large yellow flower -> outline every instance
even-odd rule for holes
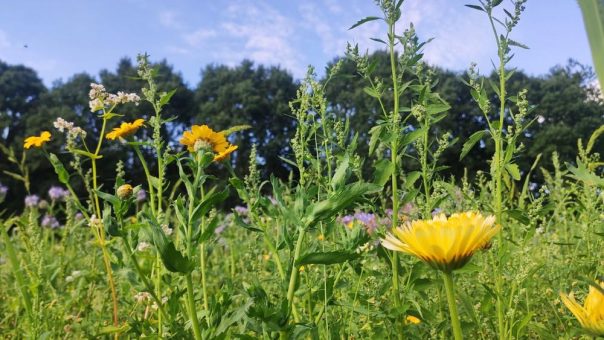
[[[406,253],[416,256],[433,267],[442,271],[449,272],[462,267],[468,262],[475,252],[485,247],[499,230],[500,226],[495,224],[495,216],[483,217],[480,213],[470,212],[452,214],[448,219],[444,214],[437,215],[431,220],[420,220],[405,223],[402,227],[394,228],[381,242],[383,246],[389,249]]]
[[[106,139],[113,140],[120,138],[124,138],[129,136],[135,133],[144,123],[144,119],[136,119],[133,123],[124,122],[118,127],[114,128],[111,132],[106,135]]]
[[[224,134],[213,130],[206,125],[193,125],[190,131],[185,131],[179,143],[187,146],[188,151],[195,152],[201,148],[205,148],[213,150],[213,152],[219,155],[227,150],[230,146]]]
[[[579,305],[574,298],[573,294],[567,295],[560,293],[561,300],[574,315],[586,331],[595,336],[604,336],[604,295],[601,291],[591,285],[589,288],[589,292],[584,302],[584,306]],[[604,290],[604,281],[600,281],[599,284]]]
[[[50,141],[51,137],[51,133],[48,131],[44,131],[39,135],[41,136],[31,136],[26,138],[24,142],[24,149],[28,149],[33,146],[37,147],[41,147],[46,142]]]

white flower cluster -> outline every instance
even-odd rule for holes
[[[151,248],[151,244],[150,244],[147,242],[146,242],[143,241],[138,243],[136,250],[140,252],[143,252],[148,249]]]
[[[127,103],[132,102],[138,105],[140,98],[137,94],[133,93],[126,93],[122,91],[119,91],[115,94],[108,93],[103,85],[94,83],[91,83],[90,86],[89,96],[90,100],[89,102],[89,106],[92,112],[98,111],[106,107],[111,107],[119,104],[123,104]]]
[[[138,303],[143,303],[151,300],[151,296],[150,293],[146,292],[138,292],[138,293],[134,295],[134,300]]]
[[[55,128],[59,130],[62,133],[66,131],[69,135],[74,136],[72,137],[80,136],[83,138],[87,137],[86,136],[86,131],[85,131],[81,128],[77,126],[75,126],[73,122],[69,122],[60,117],[56,119],[56,120],[53,124]]]
[[[72,271],[71,275],[67,276],[65,279],[65,281],[69,283],[69,282],[73,282],[74,280],[82,275],[82,272],[78,270],[73,270],[75,271]]]

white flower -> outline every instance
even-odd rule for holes
[[[142,241],[144,242],[139,242],[137,246],[137,251],[142,252],[152,247],[151,246],[148,242],[146,242]]]
[[[171,228],[166,224],[162,224],[162,226],[161,227],[166,236],[171,236],[173,233],[173,229]]]

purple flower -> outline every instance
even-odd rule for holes
[[[375,215],[370,213],[361,212],[357,212],[354,216],[358,221],[362,223],[368,233],[370,234],[377,229],[377,219]]]
[[[58,221],[54,216],[47,214],[45,214],[42,220],[41,224],[43,227],[52,228],[58,228],[60,225]]]
[[[53,201],[57,201],[66,199],[69,195],[71,193],[67,190],[61,187],[57,186],[53,186],[49,189],[48,194],[49,198]]]
[[[83,214],[81,212],[77,212],[74,217],[76,221],[80,221],[81,220],[84,218]]]
[[[136,197],[136,201],[140,203],[141,202],[145,201],[147,197],[146,192],[144,189],[141,189],[137,192]]]
[[[31,208],[37,206],[40,200],[39,196],[35,195],[29,195],[25,197],[25,206]]]
[[[243,206],[235,206],[234,210],[241,216],[247,216],[248,214],[248,208]]]

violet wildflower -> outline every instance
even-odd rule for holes
[[[61,225],[60,224],[57,219],[53,216],[49,214],[45,214],[43,218],[41,223],[42,227],[45,227],[54,229],[59,227]]]
[[[40,200],[39,196],[35,195],[30,195],[26,196],[24,202],[26,207],[30,208],[35,207],[37,206]]]
[[[140,202],[138,203],[145,201],[147,197],[146,192],[144,189],[140,189],[136,194],[136,202]]]
[[[49,198],[53,201],[61,201],[66,199],[69,195],[69,191],[59,186],[53,186],[48,190],[48,194]]]

